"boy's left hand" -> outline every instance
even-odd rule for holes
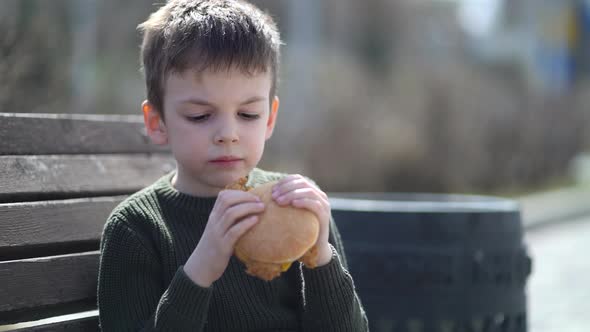
[[[320,223],[320,229],[317,244],[319,254],[318,259],[318,267],[329,263],[333,254],[328,242],[329,234],[330,214],[331,208],[326,194],[319,189],[303,176],[297,174],[287,176],[280,180],[272,189],[272,197],[280,206],[291,205],[298,208],[308,209],[316,215]]]

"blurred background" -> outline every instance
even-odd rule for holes
[[[513,193],[533,191],[573,181],[573,163],[590,145],[590,135],[586,133],[590,117],[584,106],[590,102],[590,81],[588,1],[524,0],[467,0],[463,1],[405,0],[333,0],[315,1],[259,0],[254,2],[269,11],[277,19],[285,42],[279,94],[282,102],[277,134],[271,139],[262,167],[309,174],[328,191],[403,191]],[[77,0],[3,0],[0,15],[0,109],[5,112],[140,114],[140,103],[146,96],[138,61],[140,36],[135,28],[158,6],[149,1]]]
[[[571,188],[590,188],[590,111],[590,0],[258,0],[253,2],[269,11],[278,22],[284,41],[280,89],[281,106],[277,130],[269,143],[261,167],[268,169],[305,174],[315,179],[326,191],[376,191],[464,193],[522,197]],[[140,35],[135,28],[159,5],[146,0],[2,0],[0,12],[0,112],[119,114],[141,114],[139,105],[146,96],[139,68]],[[560,287],[559,271],[540,263],[537,270],[553,277],[532,284],[555,292],[533,297],[532,331],[589,331],[590,324],[576,318],[581,308],[590,306],[590,287],[571,289],[578,302],[552,307],[547,304],[571,297]],[[578,232],[566,232],[539,231],[532,236],[532,250],[552,256],[545,237],[559,233],[564,244],[555,244],[561,251],[569,236]],[[561,318],[573,324],[570,329],[552,329],[554,310],[561,310]],[[579,263],[573,273],[590,278],[590,269]],[[584,248],[571,247],[559,260]]]

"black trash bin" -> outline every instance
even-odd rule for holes
[[[469,332],[527,332],[527,318],[525,284],[531,272],[531,261],[523,241],[523,233],[518,204],[513,201],[492,197],[433,194],[380,194],[357,193],[353,194],[331,194],[332,213],[342,235],[350,268],[360,298],[367,312],[372,332]]]

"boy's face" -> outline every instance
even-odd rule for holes
[[[199,196],[214,196],[227,185],[248,174],[260,162],[266,140],[271,136],[275,123],[278,106],[278,97],[270,102],[271,77],[269,73],[264,73],[248,76],[236,69],[216,72],[206,71],[198,75],[190,71],[170,75],[165,83],[165,95],[164,100],[165,122],[151,104],[144,102],[144,118],[149,135],[156,144],[168,144],[177,163],[178,171],[173,183],[180,191]]]

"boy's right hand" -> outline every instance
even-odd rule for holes
[[[257,196],[247,192],[238,190],[223,190],[219,194],[208,220],[205,230],[197,246],[185,264],[184,270],[191,280],[201,287],[208,287],[223,274],[233,253],[236,241],[248,230],[257,223],[258,218],[255,214],[261,213],[264,209],[264,205]]]

